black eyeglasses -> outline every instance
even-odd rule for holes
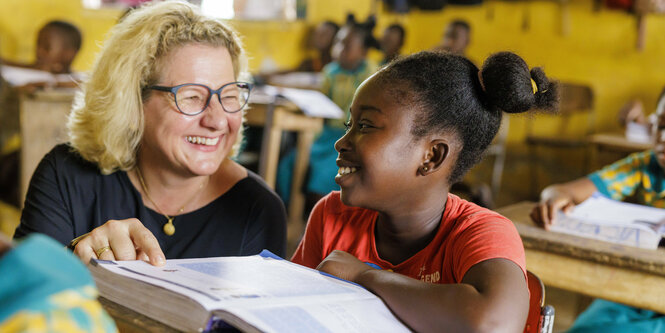
[[[242,110],[247,103],[252,86],[250,83],[242,82],[232,82],[224,85],[217,90],[213,90],[206,85],[193,83],[188,83],[170,87],[154,85],[147,88],[150,89],[173,93],[177,108],[183,114],[192,116],[197,115],[204,111],[208,107],[211,98],[214,94],[218,94],[218,99],[224,110],[228,113],[234,113]]]

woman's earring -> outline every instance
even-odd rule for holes
[[[422,170],[424,171],[422,172],[426,172],[430,169],[426,166],[423,166]]]

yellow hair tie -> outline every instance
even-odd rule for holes
[[[532,79],[531,78],[531,82],[533,94],[536,94],[538,92],[538,88],[536,82]]]

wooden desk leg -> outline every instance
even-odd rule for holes
[[[310,152],[312,144],[314,140],[314,133],[311,131],[300,131],[298,136],[297,145],[297,153],[293,173],[293,177],[290,202],[288,209],[288,231],[289,239],[298,239],[302,236],[304,224],[303,217],[303,213],[305,201],[305,197],[302,190],[309,164]]]
[[[267,111],[266,122],[264,129],[259,165],[259,174],[271,188],[275,189],[277,168],[279,156],[279,151],[282,133],[282,129],[280,124],[281,114],[279,110],[274,109],[271,105]]]

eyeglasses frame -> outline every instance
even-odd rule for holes
[[[195,116],[201,113],[207,109],[213,96],[216,95],[218,96],[218,100],[224,111],[231,114],[236,113],[242,110],[248,102],[247,100],[237,111],[228,111],[224,106],[221,100],[221,93],[224,88],[230,85],[237,84],[243,84],[247,85],[248,92],[247,99],[249,101],[249,96],[253,87],[251,83],[240,81],[235,81],[222,85],[218,90],[214,90],[207,86],[207,85],[195,83],[186,83],[170,87],[166,86],[155,85],[147,87],[147,89],[173,93],[174,101],[179,112],[185,115],[191,116]],[[205,105],[200,111],[192,114],[183,112],[180,108],[178,104],[177,97],[177,93],[179,89],[185,86],[192,86],[192,85],[204,87],[209,90],[209,95]]]

